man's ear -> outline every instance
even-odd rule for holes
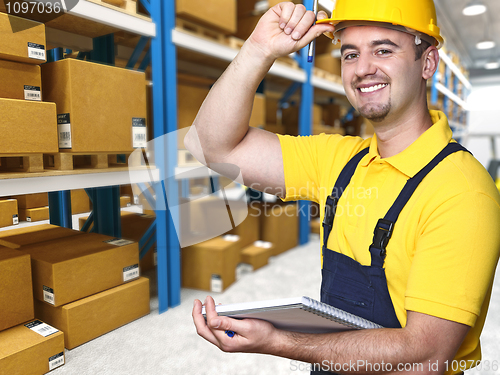
[[[439,60],[439,53],[436,47],[430,46],[424,53],[422,57],[423,63],[422,78],[426,80],[432,77],[436,71],[438,66]]]

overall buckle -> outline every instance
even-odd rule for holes
[[[323,222],[322,221],[323,226],[327,226],[331,227],[333,224],[334,218],[336,211],[337,206],[339,199],[330,195],[327,199],[327,201],[325,205],[325,212]]]
[[[386,247],[392,234],[394,226],[394,222],[384,219],[379,219],[375,228],[374,233],[373,242],[371,246],[372,247],[382,250],[380,256],[385,257],[386,253]]]

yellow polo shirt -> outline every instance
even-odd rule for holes
[[[462,323],[472,327],[457,354],[455,360],[479,360],[481,356],[479,338],[484,322],[490,297],[493,278],[500,251],[500,195],[489,174],[473,156],[466,152],[458,152],[449,156],[435,167],[423,180],[400,214],[387,248],[385,267],[389,290],[397,316],[402,326],[406,324],[406,311],[410,310]],[[363,157],[339,202],[333,228],[328,240],[328,248],[346,255],[365,265],[371,264],[369,248],[378,219],[383,218],[396,199],[408,178],[412,177],[433,159],[451,140],[452,134],[446,117],[442,112],[430,111],[433,125],[412,144],[399,154],[388,158],[380,158],[376,136],[370,139],[325,134],[303,137],[279,136],[283,158],[286,188],[286,201],[304,199],[319,203],[322,217],[326,198],[330,194],[340,172],[348,161],[362,149],[369,147],[369,153]]]

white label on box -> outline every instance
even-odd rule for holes
[[[132,130],[133,148],[146,148],[147,144],[147,137],[146,118],[137,118],[133,117],[132,120]]]
[[[134,243],[134,241],[132,241],[124,239],[114,238],[116,239],[107,240],[102,242],[108,243],[112,245],[119,246],[123,246],[128,245]]]
[[[39,320],[35,320],[35,321],[25,324],[26,327],[43,336],[44,337],[46,337],[58,332],[59,332],[57,329]]]
[[[230,234],[222,236],[223,240],[231,242],[236,242],[238,241],[240,237],[237,235],[231,235]]]
[[[236,268],[236,280],[239,280],[244,276],[253,272],[253,266],[249,264],[243,263],[239,263],[237,267]]]
[[[41,87],[24,85],[24,99],[26,100],[30,100],[41,101],[41,92],[40,88]]]
[[[71,149],[72,147],[71,131],[70,118],[70,113],[65,113],[63,114],[58,114],[57,116],[58,128],[58,132],[59,148],[64,149]]]
[[[137,264],[123,268],[123,281],[126,282],[134,279],[139,277],[139,265]]]
[[[43,288],[43,297],[44,301],[53,305],[55,305],[55,301],[54,290],[51,288],[44,285]]]
[[[64,354],[65,353],[61,352],[60,353],[53,356],[49,358],[49,371],[53,371],[52,370],[61,366],[65,364]]]
[[[221,293],[223,290],[223,281],[219,275],[213,274],[212,273],[211,282],[211,292]]]
[[[31,58],[40,60],[44,60],[46,59],[45,48],[44,46],[39,44],[28,42],[28,57]]]
[[[15,225],[19,224],[19,219],[17,214],[16,214],[14,215],[13,216],[13,225]]]
[[[28,217],[26,218],[27,222],[31,222],[31,217]]]
[[[254,242],[254,246],[262,248],[268,249],[272,247],[272,243],[270,242],[258,240]]]

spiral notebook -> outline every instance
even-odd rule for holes
[[[312,333],[323,333],[356,329],[364,329],[383,328],[382,326],[365,319],[329,305],[304,296],[302,297],[232,304],[222,305],[217,305],[216,310],[219,316],[227,316],[238,319],[251,318],[264,320],[270,322],[277,328],[290,331]],[[203,306],[202,312],[205,317],[205,309]]]

